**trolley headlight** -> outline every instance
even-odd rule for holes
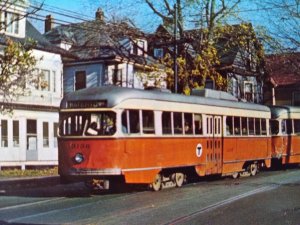
[[[81,153],[77,153],[74,158],[74,161],[79,164],[80,163],[82,163],[84,159],[83,155]]]

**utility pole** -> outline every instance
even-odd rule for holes
[[[177,16],[177,6],[178,5],[174,4],[174,83],[175,93],[179,92],[178,91],[178,76],[177,59],[178,52],[177,41],[177,23],[178,25]]]

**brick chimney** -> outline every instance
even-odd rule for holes
[[[45,21],[45,25],[44,30],[45,28],[45,33],[51,30],[54,26],[54,20],[51,15],[47,15]]]
[[[104,13],[102,9],[100,8],[98,8],[95,14],[95,18],[97,21],[104,22]]]

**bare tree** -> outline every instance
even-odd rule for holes
[[[269,37],[263,39],[265,43],[269,48],[270,52],[274,53],[279,52],[296,52],[300,50],[300,0],[281,0],[271,1],[259,1],[255,3],[261,8],[265,10],[263,20],[268,22],[267,28],[265,25],[265,37]]]

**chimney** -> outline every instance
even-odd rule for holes
[[[102,9],[100,8],[98,8],[95,14],[95,18],[97,21],[104,22],[104,13]]]
[[[54,20],[51,15],[47,15],[45,21],[45,33],[51,30],[54,26]]]

